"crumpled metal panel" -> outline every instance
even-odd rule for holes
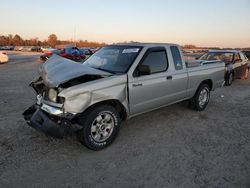
[[[45,85],[50,88],[55,88],[64,83],[70,80],[81,76],[88,75],[94,75],[107,76],[111,76],[111,74],[106,72],[102,71],[86,66],[83,64],[77,63],[71,60],[63,58],[57,55],[54,55],[42,65],[39,70],[39,73],[43,80]]]
[[[127,76],[125,75],[116,75],[118,76],[113,76],[93,81],[78,85],[69,88],[64,90],[58,95],[65,98],[64,109],[67,112],[76,113],[80,113],[82,112],[94,104],[108,100],[117,100],[123,105],[127,112],[129,112],[128,106],[127,87]]]

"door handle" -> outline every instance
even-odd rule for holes
[[[173,78],[173,76],[167,76],[166,79],[168,80],[172,80]]]
[[[134,84],[131,86],[135,87],[139,87],[144,85],[141,83],[137,84]]]

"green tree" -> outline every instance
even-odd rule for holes
[[[58,39],[56,35],[54,34],[50,34],[52,35],[49,35],[47,43],[48,43],[48,45],[52,46],[50,47],[55,47],[57,45],[58,41]]]
[[[0,36],[0,46],[5,46],[9,44],[9,38],[6,36]]]
[[[8,41],[9,39],[8,45],[13,45],[13,35],[11,34],[8,35]]]
[[[18,46],[24,45],[22,44],[24,43],[22,38],[20,36],[16,34],[13,38],[12,41],[13,45]]]
[[[37,46],[38,44],[38,38],[33,38],[31,39],[30,40],[30,45],[33,46]]]

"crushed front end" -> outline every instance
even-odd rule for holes
[[[90,90],[93,85],[84,88],[83,84],[93,81],[94,82],[100,79],[108,78],[112,76],[112,74],[107,72],[92,68],[55,55],[54,55],[39,68],[39,75],[30,85],[36,92],[37,97],[36,99],[36,103],[26,110],[23,114],[24,118],[30,126],[49,135],[57,138],[61,138],[73,131],[73,132],[82,128],[83,127],[75,122],[77,116],[81,115],[84,111],[91,103],[91,98],[96,102],[103,99],[100,96],[107,98],[103,93],[109,93],[105,89],[91,97]],[[102,84],[96,84],[98,85],[97,90]]]
[[[56,89],[47,88],[44,84],[41,78],[38,78],[29,85],[33,87],[37,94],[37,98],[36,103],[26,110],[25,110],[23,114],[25,120],[26,120],[27,124],[36,129],[43,132],[47,135],[57,138],[62,138],[66,136],[70,133],[75,131],[81,129],[81,126],[79,125],[73,120],[76,115],[77,114],[65,112],[63,109],[63,99],[57,96],[58,92]]]

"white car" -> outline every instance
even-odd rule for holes
[[[56,50],[56,49],[49,47],[41,47],[41,51],[44,52],[51,51],[52,50]]]
[[[4,52],[0,52],[0,64],[3,63],[7,63],[9,59],[6,53]]]

